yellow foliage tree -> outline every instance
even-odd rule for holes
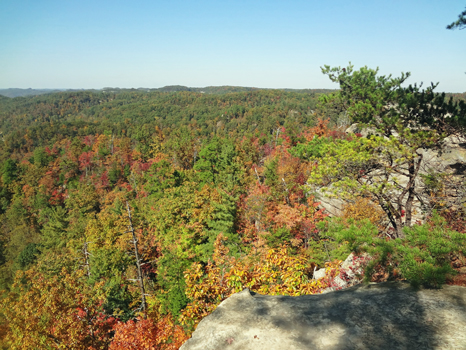
[[[63,269],[59,275],[48,277],[36,269],[23,272],[19,272],[9,294],[1,303],[8,327],[6,341],[12,350],[19,349],[107,349],[111,339],[110,331],[116,320],[112,318],[107,318],[102,312],[103,297],[98,290],[99,285],[92,288],[85,284],[82,272],[70,273]]]
[[[248,256],[241,258],[228,257],[228,248],[224,245],[225,237],[221,234],[216,238],[213,260],[204,267],[200,263],[195,263],[185,272],[186,294],[191,301],[184,310],[181,316],[181,322],[186,325],[196,325],[199,320],[211,313],[221,301],[233,294],[247,288],[254,292],[263,294],[296,296],[319,293],[328,286],[328,280],[312,280],[312,267],[309,263],[309,259],[303,254],[291,255],[287,247],[283,246],[278,248],[258,251],[256,256]],[[337,267],[341,261],[332,264],[328,264],[329,274],[334,275],[338,274]]]
[[[351,219],[355,221],[361,221],[367,219],[373,224],[377,226],[379,230],[383,230],[388,223],[384,224],[385,218],[385,214],[383,210],[376,204],[367,198],[362,197],[358,197],[352,202],[348,203],[344,205],[343,210],[343,219]]]

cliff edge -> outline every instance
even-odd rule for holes
[[[202,320],[191,338],[179,349],[190,350],[239,349],[243,350],[308,349],[324,350],[363,349],[424,349],[466,349],[466,287],[446,286],[439,290],[427,289],[415,290],[406,283],[397,282],[354,286],[347,289],[324,294],[295,297],[258,295],[247,290],[233,295],[221,303],[213,313]]]

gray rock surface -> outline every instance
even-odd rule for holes
[[[242,349],[268,350],[283,349],[289,350],[306,349],[330,350],[357,349],[407,349],[411,350],[418,349],[426,350],[435,349],[466,349],[466,287],[447,286],[439,290],[414,290],[407,283],[390,283],[359,285],[343,290],[325,294],[296,297],[258,295],[245,290],[232,296],[220,304],[212,314],[202,320],[191,338],[180,349],[185,350]]]
[[[332,189],[333,191],[333,186],[328,186],[328,191],[323,191],[322,189],[318,188],[315,189],[315,193],[317,197],[319,203],[319,207],[325,210],[325,212],[331,216],[341,216],[343,212],[343,208],[346,203],[347,202],[339,197],[333,196]]]
[[[330,286],[322,291],[322,295],[323,294],[350,287],[357,284],[361,283],[365,268],[370,260],[370,256],[366,253],[360,255],[356,255],[353,253],[351,253],[340,266],[340,274],[336,276],[330,280]],[[315,270],[313,276],[314,279],[318,279],[326,277],[326,272],[327,272],[325,268],[320,268],[322,269]]]
[[[324,268],[320,268],[322,269],[315,270],[313,274],[313,278],[315,279],[319,279],[325,277],[326,275],[326,269]]]
[[[456,209],[462,206],[466,201],[466,188],[464,184],[466,181],[466,138],[452,135],[446,138],[442,143],[440,149],[418,149],[418,154],[423,154],[423,162],[420,169],[420,174],[425,175],[433,173],[447,175],[442,180],[444,187],[446,206],[450,208]],[[330,216],[340,216],[346,201],[332,193],[333,187],[328,185],[328,189],[324,191],[318,188],[314,189],[321,208],[325,210]],[[413,222],[417,222],[424,223],[426,216],[429,212],[416,197],[413,204]],[[346,129],[346,133],[359,133],[364,137],[370,134],[376,134],[375,128],[362,128],[358,124],[354,124]],[[429,192],[424,190],[424,186],[421,175],[416,180],[416,185],[418,189],[418,195],[424,203],[429,203]],[[409,179],[402,175],[396,175],[396,182],[402,186],[406,186]],[[377,176],[376,172],[371,175]],[[386,176],[382,172],[381,176]]]

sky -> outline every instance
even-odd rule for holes
[[[0,88],[101,88],[106,87],[137,88],[141,87],[154,88],[170,85],[197,87],[228,85],[264,88],[339,88],[320,72],[323,65],[346,66],[351,62],[356,67],[380,68],[380,74],[398,76],[403,72],[412,72],[408,83],[439,83],[437,91],[466,92],[466,30],[445,30],[446,25],[454,21],[466,6],[466,0],[354,0],[330,0],[324,1],[302,0],[162,0],[0,0]]]

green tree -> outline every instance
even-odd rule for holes
[[[40,253],[40,251],[38,245],[34,243],[29,243],[18,256],[16,259],[16,261],[21,269],[25,270],[26,269],[36,261],[37,257]]]
[[[394,277],[398,274],[405,278],[415,287],[422,285],[430,287],[439,287],[445,283],[447,276],[456,273],[451,266],[451,258],[466,253],[466,239],[465,235],[449,229],[444,219],[434,212],[428,223],[404,228],[404,239],[387,240],[379,235],[377,227],[366,220],[344,225],[339,218],[332,218],[321,224],[321,231],[339,243],[348,245],[349,249],[356,253],[367,252],[372,258],[365,270],[365,276],[369,281],[373,274],[377,272],[375,268],[383,268],[389,274],[389,279]]]
[[[327,99],[326,104],[338,104],[352,121],[367,129],[374,135],[351,141],[330,142],[324,148],[318,141],[311,140],[308,152],[316,154],[312,158],[319,161],[319,166],[310,178],[313,185],[334,185],[346,194],[350,192],[357,196],[370,194],[386,213],[398,237],[403,235],[402,227],[411,225],[413,210],[413,204],[420,191],[418,179],[424,156],[424,149],[439,149],[444,139],[449,135],[463,131],[466,124],[466,104],[462,101],[455,103],[451,99],[447,102],[444,94],[434,93],[436,84],[424,89],[416,85],[406,87],[402,86],[410,74],[403,74],[398,78],[378,75],[378,69],[371,69],[364,67],[356,72],[351,65],[346,68],[324,66],[321,70],[334,82],[339,82],[340,90]]]
[[[465,29],[466,27],[466,10],[465,10],[458,15],[458,20],[453,22],[445,27],[450,30],[455,29]]]
[[[57,206],[52,208],[46,208],[43,210],[44,222],[42,230],[42,237],[41,241],[44,247],[51,249],[56,248],[61,248],[65,247],[69,240],[67,233],[67,229],[69,224],[69,220],[67,211],[65,208]]]
[[[167,189],[179,186],[182,182],[182,173],[175,169],[173,165],[166,160],[162,160],[153,163],[150,168],[145,174],[145,181],[144,189],[148,192],[150,196],[158,199],[163,197],[164,193]]]
[[[3,165],[2,170],[2,179],[4,184],[9,184],[14,181],[17,177],[17,170],[18,172],[17,166],[17,162],[11,159],[7,159]]]
[[[180,256],[176,251],[166,251],[158,262],[158,273],[159,271],[158,283],[161,288],[167,292],[162,299],[162,308],[164,313],[169,312],[176,317],[180,316],[180,311],[187,305],[189,301],[185,293],[186,285],[184,277],[184,272],[189,266],[191,262],[184,257]]]
[[[220,173],[224,170],[226,165],[224,161],[221,156],[222,154],[223,144],[221,139],[214,138],[210,143],[203,147],[199,153],[199,158],[195,164],[194,167],[195,170],[199,171],[199,179],[202,184],[216,184],[221,181],[220,177]]]
[[[44,147],[37,147],[36,149],[35,147],[33,154],[33,158],[34,164],[38,167],[42,167],[47,166],[52,157],[46,152]]]

